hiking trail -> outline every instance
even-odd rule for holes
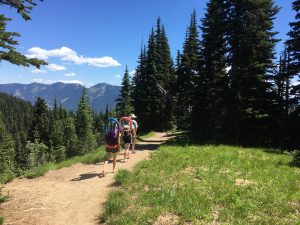
[[[105,177],[99,178],[102,168],[103,162],[93,164],[84,164],[80,163],[69,167],[47,172],[44,176],[33,179],[17,179],[5,185],[2,193],[11,195],[11,200],[2,204],[2,209],[1,213],[5,218],[4,224],[9,225],[13,224],[32,225],[90,225],[99,224],[100,218],[103,212],[104,203],[109,192],[117,187],[114,177],[116,173],[112,173],[112,163],[106,166],[107,173]],[[158,148],[158,146],[171,137],[165,133],[156,133],[153,137],[147,139],[143,142],[139,142],[136,146],[136,154],[130,154],[130,160],[125,163],[119,161],[124,157],[119,152],[117,159],[116,171],[119,169],[125,169],[132,170],[137,163],[150,157],[150,152]]]

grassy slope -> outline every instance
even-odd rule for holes
[[[300,168],[290,166],[292,156],[267,152],[263,149],[254,149],[225,146],[185,146],[167,145],[160,148],[160,150],[152,154],[151,160],[141,162],[132,173],[122,170],[117,173],[116,178],[121,185],[120,189],[110,193],[105,209],[104,218],[108,224],[153,224],[160,215],[166,215],[181,224],[300,224]],[[247,180],[248,184],[243,183],[243,180]],[[240,186],[235,183],[241,182]]]

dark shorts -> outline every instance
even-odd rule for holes
[[[119,151],[119,147],[114,148],[110,148],[106,147],[106,152],[111,153],[109,152],[113,153],[117,153]]]
[[[127,144],[131,144],[132,139],[131,136],[132,135],[128,136],[124,136],[123,139],[124,143]]]

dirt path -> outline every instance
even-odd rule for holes
[[[102,163],[89,165],[83,164],[77,164],[67,168],[63,168],[55,171],[50,171],[43,176],[35,179],[17,179],[5,186],[2,192],[11,194],[12,199],[2,205],[3,209],[2,212],[5,218],[5,224],[40,225],[76,225],[74,224],[86,225],[97,224],[102,213],[103,209],[103,203],[105,202],[108,192],[115,188],[114,181],[114,173],[109,173],[103,178],[98,178],[102,168]],[[150,151],[154,150],[164,141],[168,139],[166,133],[156,133],[154,137],[148,139],[144,142],[140,142],[137,146],[137,153],[132,155],[130,160],[125,163],[117,163],[117,169],[133,169],[136,164],[140,161],[148,158]],[[112,163],[107,166],[108,173],[111,169]],[[119,154],[118,159],[123,158]]]

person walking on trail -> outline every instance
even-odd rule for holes
[[[103,165],[102,174],[102,176],[105,176],[105,167],[108,163],[112,155],[113,164],[113,168],[112,170],[113,174],[115,172],[116,162],[117,152],[119,151],[120,147],[120,136],[119,131],[117,125],[116,125],[114,129],[114,136],[117,137],[117,143],[112,143],[115,145],[106,145],[106,152],[105,161]]]
[[[131,134],[129,125],[125,125],[124,128],[124,130],[122,132],[122,137],[125,145],[124,158],[122,161],[123,162],[125,162],[126,159],[129,159],[129,151],[132,140],[132,134]]]
[[[134,119],[138,118],[134,115],[136,114],[131,114],[130,117],[132,120],[132,127],[133,125],[132,130],[132,151],[133,155],[135,152],[135,148],[137,136],[137,132],[138,126],[137,121]]]

